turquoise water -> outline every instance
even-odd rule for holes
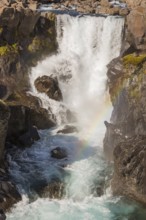
[[[72,135],[52,135],[50,131],[40,131],[41,139],[30,148],[18,151],[17,149],[13,149],[9,156],[10,164],[11,164],[10,169],[11,175],[13,179],[17,184],[23,196],[23,200],[15,206],[7,216],[7,220],[77,220],[75,219],[84,220],[146,220],[146,211],[142,210],[138,205],[119,197],[113,197],[110,190],[110,185],[108,179],[110,178],[111,172],[108,165],[105,161],[102,155],[102,149],[97,146],[89,146],[83,147],[81,140],[77,136],[76,134]],[[39,198],[37,194],[34,194],[33,188],[33,184],[41,180],[50,181],[54,176],[62,180],[65,184],[65,189],[63,198],[61,200],[45,198]],[[50,158],[50,150],[59,145],[58,144],[66,149],[68,153],[68,158],[60,161]],[[103,195],[99,196],[95,193],[97,187],[102,186],[103,191]],[[83,149],[79,152],[79,146]],[[63,164],[65,167],[61,168]],[[63,174],[64,178],[61,178]]]

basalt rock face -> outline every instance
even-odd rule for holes
[[[146,204],[145,183],[145,176],[146,172],[145,167],[145,149],[146,141],[145,137],[146,131],[146,71],[145,73],[146,65],[146,55],[133,53],[134,54],[129,54],[123,57],[117,58],[109,64],[108,77],[108,82],[109,90],[111,98],[113,105],[113,112],[111,118],[111,123],[106,123],[107,130],[104,141],[104,149],[105,153],[109,160],[114,160],[114,174],[112,183],[112,187],[114,194],[125,195],[142,203]]]
[[[31,67],[37,65],[37,62],[42,59],[48,54],[56,51],[57,46],[56,41],[55,20],[56,20],[55,16],[50,13],[46,13],[42,14],[27,7],[25,8],[21,2],[15,2],[17,3],[11,4],[11,8],[7,3],[1,5],[0,10],[0,84],[6,88],[4,95],[0,98],[5,98],[14,91],[21,90],[29,90],[29,79],[28,74]]]
[[[112,125],[107,127],[107,131],[115,134],[115,132],[123,138],[130,137],[134,135],[144,135],[146,131],[146,125],[145,127],[146,117],[145,119],[146,107],[145,102],[146,96],[145,91],[146,93],[146,77],[145,73],[146,61],[146,55],[141,55],[130,54],[112,61],[109,65],[108,76],[108,80],[109,90],[114,109],[112,114],[111,121]],[[114,144],[111,144],[111,150],[113,150],[115,146]],[[109,137],[106,134],[105,143],[109,143],[106,140]],[[111,139],[111,135],[110,136]]]
[[[115,168],[114,175],[112,183],[112,188],[115,194],[128,196],[128,197],[138,201],[144,204],[145,206],[146,202],[146,136],[142,136],[138,135],[140,136],[134,136],[122,142],[117,145],[114,151],[114,160],[115,164],[114,166]]]
[[[111,61],[111,62],[108,66],[108,86],[111,99],[113,106],[113,110],[110,123],[106,122],[105,123],[107,129],[104,141],[104,151],[107,158],[114,161],[114,173],[112,183],[112,189],[114,194],[119,195],[124,195],[136,200],[146,205],[145,182],[145,177],[146,173],[145,166],[145,150],[146,140],[145,136],[146,132],[146,74],[145,70],[146,68],[146,26],[145,20],[146,4],[146,0],[140,0],[134,1],[130,0],[126,0],[126,2],[130,12],[125,19],[125,26],[121,53],[119,57]]]

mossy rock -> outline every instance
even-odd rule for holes
[[[52,52],[52,51],[54,47],[54,43],[52,42],[50,42],[49,37],[44,38],[38,37],[36,36],[32,41],[30,45],[28,47],[28,51],[31,53],[39,52],[40,54],[40,51],[44,51],[44,50]]]
[[[136,66],[137,66],[143,62],[145,59],[146,61],[146,54],[144,54],[137,56],[134,54],[130,54],[123,57],[124,66],[125,65],[129,65],[130,64]]]
[[[7,55],[12,53],[13,55],[14,53],[17,54],[18,52],[18,44],[12,44],[14,45],[10,45],[0,46],[0,56],[2,56]]]

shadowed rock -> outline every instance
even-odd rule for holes
[[[74,126],[70,125],[66,125],[63,129],[57,131],[57,133],[61,133],[65,134],[77,132],[79,130]]]
[[[65,149],[58,147],[54,149],[51,151],[51,157],[58,159],[63,159],[67,157],[67,153]]]
[[[38,91],[38,92],[43,93],[45,93],[48,97],[57,101],[61,101],[62,99],[62,95],[61,91],[59,87],[58,81],[56,77],[54,78],[49,76],[45,76],[45,75],[41,77],[40,77],[35,80],[35,86]]]
[[[122,142],[118,144],[114,151],[114,163],[115,161],[114,170],[114,174],[112,184],[112,189],[115,195],[125,195],[144,204],[146,204],[146,136],[134,136],[130,138],[129,138],[125,141]]]

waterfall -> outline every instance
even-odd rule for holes
[[[83,134],[88,136],[90,138],[94,132],[98,138],[100,144],[101,144],[105,130],[103,120],[109,120],[112,108],[108,99],[108,92],[106,92],[106,83],[107,75],[106,77],[107,68],[106,66],[111,60],[119,55],[121,46],[121,35],[124,19],[110,16],[106,18],[104,17],[89,17],[91,16],[74,17],[67,15],[57,15],[57,33],[58,51],[57,55],[49,57],[42,62],[35,68],[33,68],[30,78],[33,93],[39,96],[43,101],[43,107],[47,108],[51,105],[54,114],[57,115],[58,120],[58,124],[60,124],[62,120],[60,118],[60,103],[55,102],[44,95],[38,94],[34,86],[35,79],[44,75],[52,75],[57,76],[63,95],[63,102],[71,111],[76,113],[77,123],[80,127]],[[66,81],[62,80],[63,76],[69,79]]]
[[[76,117],[76,124],[79,128],[79,133],[67,135],[59,135],[54,131],[40,131],[41,140],[37,142],[30,148],[10,155],[10,169],[11,175],[18,185],[21,188],[27,193],[30,189],[30,183],[44,179],[48,182],[53,176],[62,177],[62,170],[64,173],[64,179],[65,189],[64,196],[61,200],[37,198],[34,202],[30,203],[24,199],[8,216],[8,220],[30,220],[34,219],[45,220],[77,220],[104,220],[123,219],[127,219],[128,214],[133,212],[134,208],[130,205],[125,206],[119,202],[120,198],[113,198],[111,194],[104,191],[103,195],[97,195],[97,192],[102,186],[106,180],[106,172],[107,166],[103,158],[102,151],[102,145],[105,129],[103,121],[109,120],[112,108],[106,88],[107,72],[107,64],[114,58],[120,55],[122,35],[122,30],[124,22],[123,18],[110,16],[106,17],[84,16],[73,17],[68,15],[57,15],[57,25],[56,23],[58,48],[57,54],[48,57],[33,68],[30,76],[31,92],[36,96],[41,98],[43,107],[47,109],[51,106],[52,112],[56,115],[58,126],[69,123],[65,117],[65,111],[62,117],[63,109],[68,109],[74,113]],[[34,85],[35,80],[42,75],[57,76],[64,100],[60,102],[50,99],[42,93],[38,93]],[[59,161],[51,158],[50,153],[51,150],[57,146],[65,148],[68,154],[68,159]]]

